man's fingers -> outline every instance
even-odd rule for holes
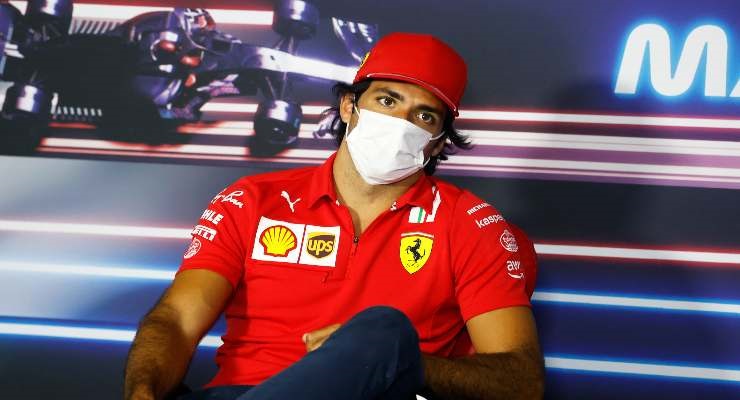
[[[309,352],[315,350],[321,346],[330,336],[334,332],[341,327],[341,324],[334,324],[314,331],[309,333],[304,334],[302,339],[306,346],[306,350]]]
[[[307,352],[310,352],[320,348],[326,339],[326,337],[320,339],[309,342],[306,347]]]
[[[310,348],[308,351],[312,351],[317,349],[321,347],[326,340],[330,337],[330,333],[318,339],[311,343]]]
[[[329,336],[341,326],[341,324],[334,324],[327,326],[314,331],[310,332],[306,334],[307,338],[307,342],[311,342],[317,340],[321,340],[326,338]]]

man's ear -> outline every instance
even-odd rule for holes
[[[354,93],[347,93],[342,96],[339,106],[340,117],[343,123],[348,124],[351,118],[353,111]]]

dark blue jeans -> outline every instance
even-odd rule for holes
[[[360,312],[340,328],[318,349],[307,354],[294,364],[257,386],[228,386],[205,389],[180,397],[179,400],[272,400],[299,399],[312,400],[316,399],[329,400],[337,399],[348,400],[403,400],[414,399],[415,395],[423,386],[424,374],[417,333],[409,320],[401,311],[385,306],[375,306]]]

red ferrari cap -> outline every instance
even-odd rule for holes
[[[455,116],[459,116],[458,107],[467,82],[467,68],[465,62],[457,52],[445,43],[433,36],[425,34],[405,33],[392,33],[381,38],[373,48],[366,55],[354,79],[353,84],[368,79],[386,79],[402,81],[416,84],[425,88],[433,93],[446,103]]]

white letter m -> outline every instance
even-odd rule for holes
[[[725,32],[719,27],[711,25],[703,25],[692,30],[688,36],[676,65],[675,74],[672,74],[670,39],[668,33],[662,26],[655,24],[643,24],[634,29],[628,37],[616,82],[615,93],[622,94],[635,94],[647,47],[648,51],[651,82],[656,92],[665,96],[677,96],[686,92],[692,85],[703,54],[706,47],[706,57],[705,96],[725,97],[727,92],[728,42]],[[740,97],[740,81],[729,96]]]

